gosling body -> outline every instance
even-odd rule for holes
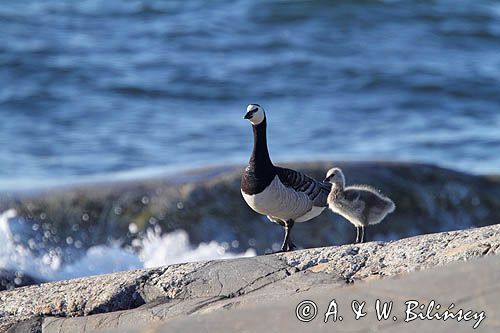
[[[368,185],[356,185],[345,187],[345,178],[341,169],[337,168],[333,168],[328,171],[325,181],[330,182],[332,185],[327,201],[331,211],[342,216],[355,226],[357,231],[356,239],[355,243],[361,243],[365,241],[365,227],[369,225],[380,223],[388,214],[393,212],[396,206],[390,198],[384,195],[374,188]]]

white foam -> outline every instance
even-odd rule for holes
[[[254,256],[256,255],[254,250],[250,249],[243,253],[232,253],[227,251],[225,246],[214,241],[207,243],[202,243],[195,247],[190,244],[188,235],[184,230],[179,230],[163,235],[159,227],[147,230],[145,236],[136,238],[131,242],[136,250],[129,248],[124,248],[118,243],[114,242],[89,248],[78,260],[70,264],[62,264],[62,254],[57,251],[50,251],[41,255],[35,255],[31,249],[20,244],[17,240],[20,235],[14,235],[10,227],[12,221],[19,218],[15,210],[10,209],[0,214],[0,245],[0,268],[23,272],[32,276],[46,280],[59,280],[133,269],[154,267],[184,262]]]
[[[227,252],[226,248],[217,242],[213,241],[209,243],[201,243],[195,249],[190,245],[188,233],[183,230],[178,230],[171,233],[161,235],[161,231],[157,228],[148,230],[145,237],[136,239],[140,244],[140,248],[139,257],[146,268],[172,264],[176,263],[185,262],[200,261],[216,259],[226,259],[230,258],[256,256],[255,250],[250,249],[243,253],[236,254]]]

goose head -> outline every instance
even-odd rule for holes
[[[332,184],[334,188],[339,189],[343,189],[345,186],[345,177],[341,169],[339,168],[332,168],[328,170],[326,177],[323,182],[327,182]]]
[[[258,125],[264,121],[265,117],[265,113],[263,108],[258,104],[250,104],[247,106],[247,110],[245,115],[244,118],[245,119],[249,120],[254,126]]]

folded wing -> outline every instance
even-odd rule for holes
[[[302,192],[306,194],[316,207],[323,207],[327,206],[327,199],[331,188],[331,184],[318,181],[300,172],[286,168],[276,167],[276,172],[282,184],[287,187],[291,188],[298,192]]]

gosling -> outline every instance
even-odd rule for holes
[[[333,184],[327,200],[330,210],[342,216],[356,227],[356,239],[355,243],[363,243],[365,240],[365,227],[369,225],[380,223],[387,215],[395,210],[395,205],[392,200],[375,189],[367,185],[356,185],[345,187],[345,177],[341,169],[337,168],[333,168],[328,171],[324,181]]]

